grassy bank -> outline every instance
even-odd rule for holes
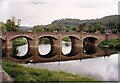
[[[79,75],[74,75],[69,73],[61,72],[50,71],[45,69],[39,69],[24,67],[16,63],[10,62],[5,62],[5,61],[1,64],[3,64],[3,67],[4,69],[12,79],[14,81],[95,81],[94,79],[87,77],[83,77]]]
[[[110,39],[112,40],[107,40],[103,41],[98,45],[101,47],[109,46],[107,47],[111,48],[120,49],[120,39]]]

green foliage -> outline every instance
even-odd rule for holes
[[[40,44],[50,44],[51,43],[49,39],[47,38],[44,38],[40,39],[39,45]]]
[[[20,24],[20,21],[22,20],[18,19],[18,24],[16,24],[15,19],[15,17],[10,18],[12,19],[8,19],[7,18],[6,23],[0,22],[0,30],[4,32],[9,31],[19,31],[18,28]]]
[[[49,71],[46,69],[39,69],[24,67],[14,62],[15,63],[11,62],[8,62],[4,61],[3,60],[2,65],[4,69],[12,79],[14,81],[26,81],[33,82],[46,81],[44,82],[48,81],[52,82],[54,81],[58,82],[56,81],[69,81],[67,82],[74,81],[95,81],[94,79],[87,77],[83,77],[79,75],[70,74],[70,73],[61,72]]]
[[[19,46],[27,44],[27,40],[25,39],[22,38],[24,37],[19,37],[13,40],[13,46]]]
[[[52,31],[57,31],[57,32],[62,30],[62,26],[60,24],[54,23],[52,24],[51,24],[46,27],[48,30],[46,31],[54,32]]]
[[[118,32],[118,30],[116,29],[112,29],[112,33],[117,34]]]
[[[101,26],[99,30],[101,34],[102,33],[105,33],[106,29],[106,27],[105,26]]]
[[[57,23],[63,26],[64,27],[66,27],[67,29],[68,30],[63,30],[66,31],[71,31],[71,30],[70,26],[71,27],[76,27],[78,28],[74,28],[72,31],[76,31],[81,32],[81,31],[88,32],[93,32],[100,31],[100,33],[106,33],[104,32],[108,29],[119,29],[118,26],[120,23],[118,21],[118,15],[110,15],[112,16],[107,16],[100,19],[85,20],[73,19],[62,19],[53,21],[52,23]],[[68,27],[70,28],[68,28],[67,27]]]
[[[68,37],[64,37],[63,40],[63,41],[70,42],[72,40]]]
[[[23,39],[23,37],[19,37],[13,40],[13,49],[14,55],[11,56],[15,57],[18,52],[17,47],[20,46],[27,44],[27,40]]]
[[[79,19],[74,19],[66,18],[64,19],[56,20],[52,22],[52,24],[56,23],[54,24],[59,24],[66,27],[67,26],[71,26],[69,27],[73,26],[71,27],[78,26],[80,24],[81,24]]]
[[[100,31],[100,33],[105,33],[106,27],[99,24],[96,24],[95,27],[95,31]]]
[[[0,31],[5,32],[7,31],[7,29],[4,23],[2,22],[0,22]]]
[[[78,31],[78,27],[72,27],[72,31]]]
[[[79,32],[83,31],[84,27],[85,29],[86,24],[84,23],[82,24],[80,24],[78,28],[78,31],[81,31]]]
[[[5,26],[7,27],[7,31],[16,31],[16,27],[14,22],[10,19],[9,18],[6,22]]]
[[[36,26],[34,26],[32,31],[35,32],[44,32],[45,30],[44,29],[45,27],[41,25],[42,26],[38,25]]]
[[[99,46],[101,47],[105,47],[103,46],[107,45],[111,48],[113,48],[120,49],[120,39],[113,39],[109,40],[106,40],[100,43]]]

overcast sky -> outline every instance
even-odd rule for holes
[[[68,18],[86,19],[92,19],[101,18],[105,16],[118,14],[118,1],[120,0],[0,0],[0,21],[4,21],[12,16],[14,16],[22,20],[22,25],[27,25],[31,26],[36,25],[42,25],[49,24],[53,21],[57,19]]]

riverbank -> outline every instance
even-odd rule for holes
[[[2,66],[4,69],[12,79],[14,81],[70,81],[68,82],[73,81],[95,81],[95,79],[89,77],[85,77],[78,75],[67,73],[61,71],[61,72],[54,71],[50,71],[46,69],[39,69],[26,67],[22,66],[17,63],[9,62],[4,61],[2,64],[3,64]]]
[[[105,47],[113,49],[117,49],[120,50],[120,39],[110,39],[112,40],[107,40],[103,41],[98,45],[101,47]]]
[[[4,70],[0,64],[0,83],[9,83],[7,82],[12,83],[13,83],[9,76]]]

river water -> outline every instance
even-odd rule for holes
[[[117,54],[113,54],[108,57],[102,57],[89,59],[85,59],[80,61],[80,60],[65,61],[57,62],[41,63],[31,64],[33,63],[29,64],[23,64],[24,66],[36,68],[40,68],[47,69],[53,71],[62,71],[71,73],[76,74],[78,74],[86,76],[91,76],[99,80],[108,81],[118,81],[118,55],[120,55],[120,54],[118,51]],[[39,45],[39,51],[41,54],[45,54],[49,53],[50,49],[50,45]],[[27,51],[27,45],[28,47],[27,43],[26,45],[21,46],[17,48],[20,52],[19,56],[23,56]],[[63,46],[62,50],[64,54],[66,54],[70,52],[71,48],[71,46]]]

